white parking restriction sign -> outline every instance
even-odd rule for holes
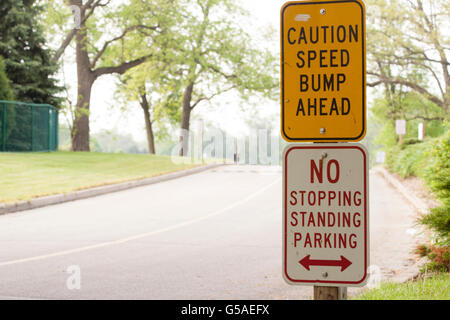
[[[367,269],[369,265],[369,240],[368,153],[363,145],[356,143],[334,143],[336,144],[304,145],[293,144],[286,147],[283,154],[283,277],[290,284],[346,286],[364,286],[367,280]]]

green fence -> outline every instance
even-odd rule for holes
[[[45,151],[53,151],[58,149],[58,112],[53,106],[44,104],[36,104],[6,101],[0,101],[0,151],[7,152]]]

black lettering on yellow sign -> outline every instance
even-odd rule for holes
[[[312,90],[316,92],[321,91],[340,91],[341,85],[345,82],[346,78],[345,74],[341,73],[337,74],[311,74],[313,75],[301,74],[300,77],[300,92],[306,92]]]
[[[340,99],[334,98],[330,99],[326,98],[312,98],[304,99],[300,98],[298,104],[296,115],[297,116],[301,115],[306,116],[316,116],[318,115],[322,116],[343,115],[348,115],[350,112],[350,99],[344,97]]]
[[[358,25],[347,25],[329,26],[326,25],[322,26],[313,26],[309,27],[289,28],[287,35],[287,40],[290,45],[295,46],[299,46],[296,65],[298,69],[322,68],[327,69],[334,68],[344,68],[350,65],[351,61],[350,53],[347,49],[335,48],[324,50],[320,48],[320,44],[335,43],[355,43],[359,42],[359,34]],[[351,106],[351,101],[348,97],[320,98],[299,98],[296,116],[344,116],[350,114]],[[318,73],[310,74],[304,73],[299,75],[299,92],[305,93],[310,91],[317,92],[339,92],[345,84],[347,79],[346,74],[339,69],[334,73]],[[311,44],[317,44],[319,48],[317,50],[301,50],[303,45],[309,45],[309,49]]]
[[[296,64],[298,68],[302,68],[306,66],[309,68],[316,66],[319,66],[320,68],[337,67],[345,67],[349,65],[350,59],[348,50],[344,49],[337,50],[336,48],[332,50],[319,50],[318,53],[314,50],[310,50],[306,52],[302,51],[298,51],[297,56],[298,60],[300,60]]]
[[[324,44],[329,43],[358,42],[358,25],[350,25],[346,26],[342,25],[336,26],[319,26],[306,28],[302,27],[298,29],[291,27],[288,31],[288,43],[292,45],[299,44],[313,44],[320,43]]]

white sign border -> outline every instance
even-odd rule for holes
[[[370,216],[369,211],[370,207],[369,202],[369,163],[368,159],[369,153],[366,147],[360,143],[347,143],[343,142],[339,143],[307,143],[290,143],[284,148],[282,158],[282,214],[283,218],[282,229],[282,272],[283,278],[289,285],[318,286],[349,287],[362,287],[366,285],[369,279],[368,271],[370,264]],[[344,281],[322,280],[308,280],[290,279],[287,273],[287,249],[286,245],[287,225],[286,176],[287,175],[286,166],[286,157],[291,150],[298,148],[322,149],[333,148],[353,148],[361,150],[363,152],[365,160],[365,176],[364,180],[365,188],[365,231],[366,235],[365,240],[365,264],[364,277],[359,281]]]

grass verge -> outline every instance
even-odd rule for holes
[[[51,153],[0,153],[0,202],[7,203],[12,203],[22,200],[29,200],[36,197],[69,192],[92,187],[151,177],[175,171],[183,170],[200,165],[199,163],[178,164],[173,162],[171,157],[142,154],[119,154],[72,152],[53,152]]]
[[[355,300],[450,300],[450,276],[447,272],[441,274],[437,274],[427,277],[420,278],[420,279],[403,283],[389,283],[391,282],[384,283],[378,288],[370,289],[352,298]]]

